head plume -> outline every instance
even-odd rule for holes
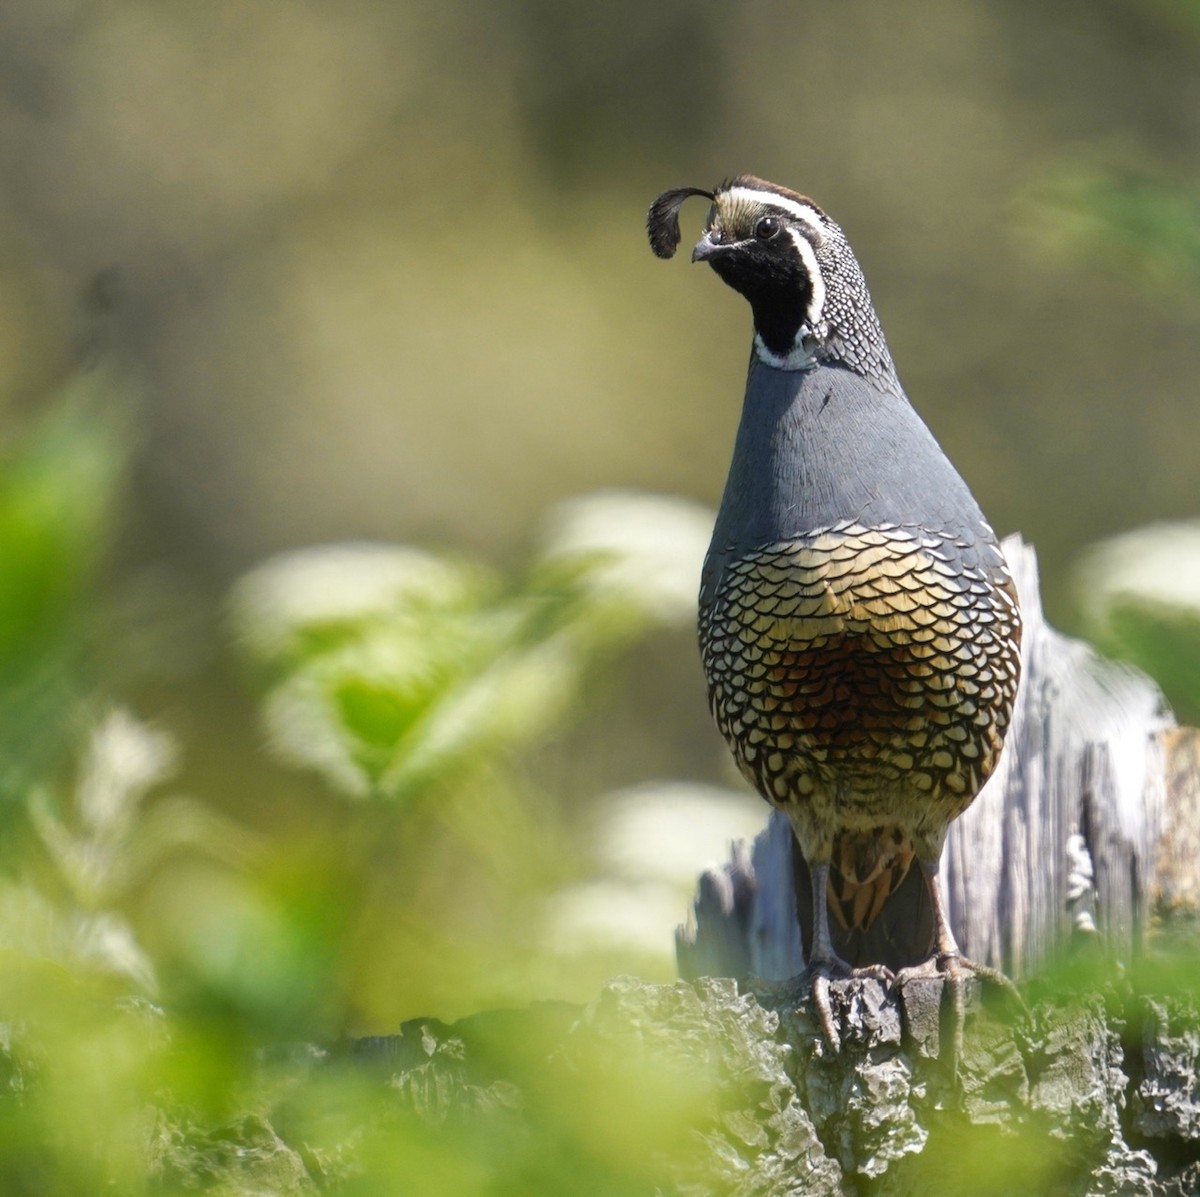
[[[667,190],[652,203],[647,216],[647,230],[651,248],[658,257],[668,259],[673,256],[680,242],[679,211],[683,202],[691,196],[702,196],[713,202],[715,197],[714,192],[690,187]]]

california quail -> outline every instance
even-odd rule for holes
[[[701,194],[711,201],[705,232],[692,253],[750,301],[754,325],[753,352],[730,471],[702,575],[698,632],[711,709],[741,771],[764,797],[788,816],[811,877],[810,965],[821,1021],[832,1037],[828,977],[921,964],[959,980],[963,968],[990,973],[960,958],[938,889],[938,863],[948,826],[971,803],[996,765],[1018,684],[1020,621],[1015,591],[996,538],[970,492],[904,395],[860,269],[841,228],[806,196],[745,174],[710,192],[692,188],[666,191],[647,215],[651,246],[658,257],[671,258],[680,240],[678,213],[685,198]],[[873,929],[915,859],[924,881],[925,931],[872,939]]]

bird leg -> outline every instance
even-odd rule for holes
[[[835,1054],[840,1051],[841,1041],[835,1023],[829,993],[829,980],[831,975],[848,976],[851,967],[838,956],[833,946],[828,925],[827,889],[830,864],[826,862],[811,865],[813,908],[813,923],[812,946],[807,971],[812,977],[811,988],[814,1010],[827,1043]]]
[[[1026,1007],[1015,984],[999,970],[973,962],[961,954],[947,915],[939,882],[940,862],[936,860],[919,860],[919,867],[928,891],[935,923],[934,953],[922,964],[903,969],[896,975],[896,986],[901,987],[911,978],[942,977],[951,996],[953,1029],[950,1044],[950,1069],[957,1077],[957,1066],[962,1054],[965,1017],[965,984],[968,974],[974,974],[984,981],[990,981],[1003,990],[1024,1013]]]
[[[832,977],[847,978],[874,978],[890,986],[896,978],[883,964],[853,968],[836,953],[829,930],[827,894],[830,863],[826,862],[810,864],[813,906],[813,925],[812,944],[805,976],[811,978],[811,994],[817,1019],[827,1044],[834,1054],[840,1052],[841,1038],[836,1025],[829,992],[829,982]]]

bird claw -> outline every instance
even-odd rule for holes
[[[833,1056],[841,1053],[841,1039],[834,1017],[829,992],[829,977],[825,971],[819,971],[813,978],[811,984],[811,994],[815,1013],[825,1041]]]
[[[1023,1014],[1028,1014],[1028,1009],[1013,981],[997,969],[975,963],[956,952],[939,952],[920,964],[902,969],[895,975],[894,990],[899,993],[910,980],[941,979],[950,997],[951,1034],[942,1040],[944,1047],[941,1053],[956,1084],[959,1080],[959,1063],[963,1056],[964,1032],[966,1013],[966,983],[971,975],[997,986]]]
[[[905,967],[895,974],[894,985],[897,990],[902,989],[907,982],[914,979],[941,979],[949,985],[961,985],[968,975],[975,975],[983,982],[991,982],[1007,996],[1023,1014],[1028,1014],[1028,1009],[1015,983],[998,969],[976,963],[956,952],[940,952],[918,965]]]
[[[814,963],[808,971],[811,976],[810,990],[814,1011],[825,1042],[833,1055],[840,1054],[842,1041],[832,1006],[830,991],[830,981],[835,978],[841,980],[875,980],[881,983],[887,991],[895,984],[895,975],[886,966],[875,964],[859,967],[851,967],[840,961]]]

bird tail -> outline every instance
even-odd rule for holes
[[[928,891],[919,869],[911,867],[916,855],[909,837],[898,827],[883,827],[864,832],[843,832],[834,843],[827,893],[831,939],[838,955],[850,965],[882,964],[894,970],[923,962],[933,950],[934,922]],[[797,907],[805,956],[810,954],[814,914],[811,875],[796,842],[792,843]]]
[[[841,832],[834,843],[828,886],[828,901],[831,914],[845,931],[867,931],[879,916],[888,898],[898,889],[908,872],[915,855],[911,839],[903,829],[893,825],[862,832]]]

